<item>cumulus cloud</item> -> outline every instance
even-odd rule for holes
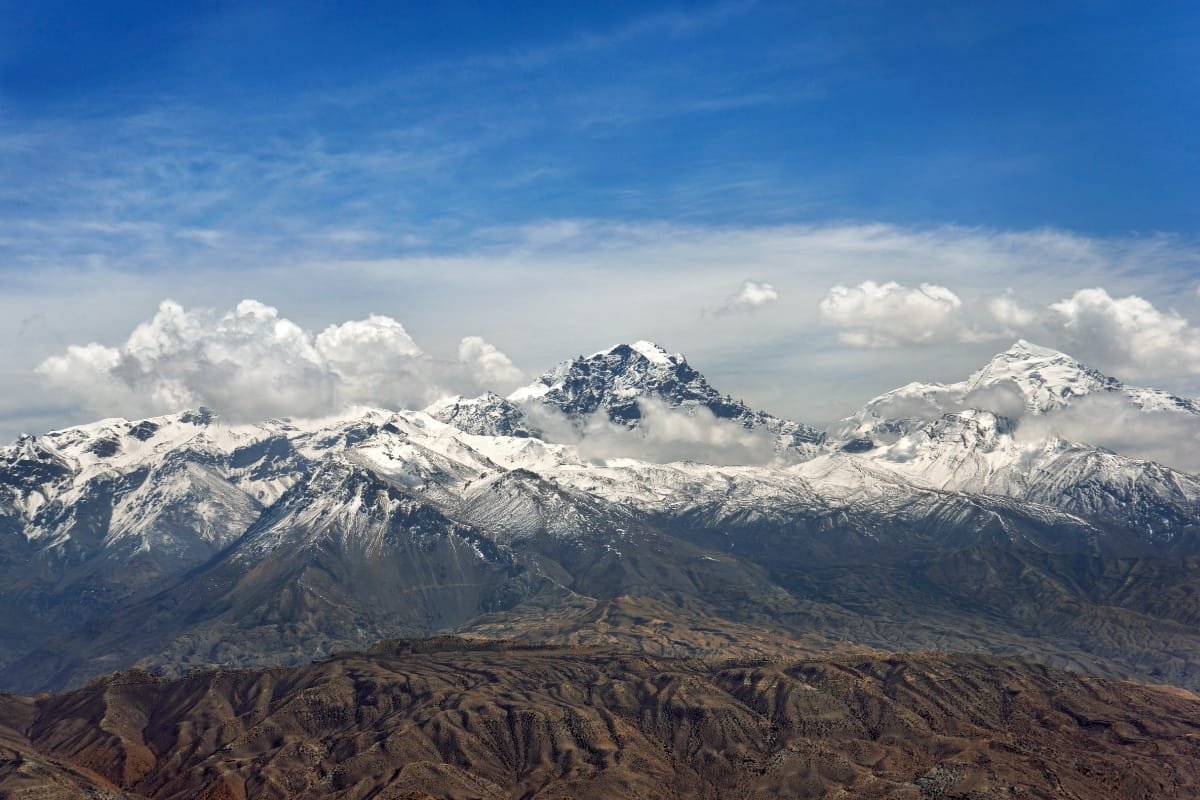
[[[722,316],[743,313],[754,311],[778,301],[779,295],[775,287],[770,283],[751,280],[745,280],[737,292],[729,297],[712,311],[713,316]]]
[[[65,352],[45,359],[36,370],[60,396],[73,399],[93,413],[136,417],[206,405],[234,420],[255,420],[273,416],[318,416],[355,404],[418,408],[451,391],[473,391],[495,379],[505,388],[520,374],[505,355],[479,337],[465,338],[459,348],[459,361],[446,367],[424,353],[398,321],[380,314],[331,326],[316,335],[280,315],[277,309],[254,300],[245,300],[223,315],[207,309],[188,309],[170,300],[161,303],[154,317],[138,325],[120,347],[93,343],[69,346]]]
[[[1057,325],[1067,346],[1077,355],[1109,367],[1117,367],[1130,374],[1200,373],[1200,330],[1175,311],[1162,311],[1138,295],[1115,298],[1101,287],[1078,290],[1071,296],[1048,306],[1049,319]]]
[[[985,303],[992,320],[1003,327],[1005,335],[1023,337],[1053,346],[1101,369],[1129,377],[1147,376],[1162,377],[1200,374],[1200,330],[1176,311],[1160,309],[1142,296],[1113,297],[1104,287],[1078,289],[1069,296],[1041,307],[1030,306],[1015,299],[1010,292],[992,298]]]
[[[632,429],[613,422],[603,413],[592,414],[581,422],[570,420],[558,409],[535,402],[524,406],[526,417],[547,441],[574,446],[582,458],[596,463],[618,458],[629,458],[656,463],[688,461],[720,465],[768,463],[775,458],[774,439],[766,430],[749,430],[734,421],[717,418],[708,408],[699,407],[686,410],[671,407],[654,398],[640,398],[638,402],[641,417],[638,425]]]
[[[328,327],[315,337],[315,347],[325,366],[335,379],[336,392],[343,401],[374,405],[410,407],[424,405],[433,379],[431,361],[422,351],[399,322],[386,316],[370,315],[367,319],[350,321]]]
[[[501,394],[507,394],[525,382],[527,376],[523,371],[516,367],[508,356],[493,345],[478,336],[470,336],[462,339],[458,348],[458,360],[471,379],[477,386],[495,391]]]
[[[867,281],[855,286],[834,286],[818,304],[821,322],[838,330],[840,340],[853,346],[875,348],[950,342],[974,342],[1009,337],[1023,337],[1063,350],[1099,368],[1125,377],[1187,375],[1200,375],[1200,329],[1174,310],[1163,310],[1138,295],[1115,297],[1103,288],[1081,288],[1063,299],[1039,307],[1016,299],[1011,290],[991,297],[974,307],[967,307],[955,292],[944,286],[924,282],[914,289],[895,282],[882,283]]]
[[[853,346],[875,348],[969,340],[975,336],[964,323],[962,316],[962,301],[954,292],[943,286],[925,283],[913,288],[894,282],[880,283],[865,281],[855,286],[835,285],[818,304],[821,322],[839,329],[839,339]]]

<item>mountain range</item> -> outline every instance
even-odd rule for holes
[[[20,439],[0,452],[0,688],[30,692],[76,686],[99,674],[134,666],[171,676],[199,667],[301,664],[386,639],[452,632],[557,646],[602,646],[662,657],[803,657],[918,649],[1016,656],[1105,676],[1200,687],[1200,476],[1145,455],[1174,432],[1200,429],[1200,403],[1163,392],[1130,387],[1058,352],[1020,341],[958,384],[907,384],[824,430],[774,416],[717,391],[682,356],[642,341],[566,361],[507,397],[447,398],[423,410],[352,409],[332,418],[231,424],[206,408],[141,420],[110,419]],[[1146,439],[1123,442],[1094,419],[1118,414]]]

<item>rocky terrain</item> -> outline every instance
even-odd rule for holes
[[[344,654],[308,666],[285,669],[198,671],[171,681],[138,671],[111,674],[65,694],[34,698],[0,697],[0,794],[15,800],[70,798],[407,798],[824,798],[1191,798],[1200,793],[1200,700],[1181,690],[1120,683],[990,657],[932,654],[853,656],[796,661],[680,660],[586,648],[546,648],[442,639],[385,642],[370,653]]]

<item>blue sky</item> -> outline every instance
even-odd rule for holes
[[[1134,295],[1186,323],[1184,346],[1192,341],[1200,216],[1200,11],[1186,2],[492,3],[97,3],[0,1],[0,294],[7,333],[1,433],[86,416],[77,399],[51,406],[35,366],[70,342],[117,345],[166,298],[224,310],[252,296],[311,330],[376,312],[398,318],[433,352],[450,352],[460,336],[478,333],[497,343],[527,370],[623,338],[654,336],[725,379],[721,386],[800,416],[831,418],[901,376],[939,365],[962,372],[1003,340],[972,319],[940,339],[862,348],[817,301],[836,283],[937,283],[979,309],[1009,290],[1038,310],[1097,286],[1117,300]],[[1191,363],[1140,361],[1128,354],[1100,364],[1196,393]],[[747,279],[779,286],[778,301],[723,317],[718,333],[710,315]],[[682,287],[706,290],[674,324],[641,296]],[[711,242],[701,275],[690,272],[687,242]],[[811,402],[780,374],[823,387],[821,403]],[[877,225],[893,230],[893,261],[878,256]],[[957,260],[934,257],[973,236],[975,251]],[[828,238],[834,231],[857,231],[840,245]]]
[[[1200,172],[1195,132],[1200,116],[1200,16],[1192,3],[844,3],[600,4],[590,11],[575,4],[401,3],[218,3],[38,3],[6,4],[0,42],[6,171],[25,187],[5,192],[4,210],[48,219],[101,204],[142,221],[242,229],[253,235],[289,235],[316,217],[322,227],[390,223],[452,250],[479,228],[548,217],[654,218],[731,224],[857,218],[1018,228],[1051,226],[1098,234],[1196,230],[1200,217],[1194,191]]]

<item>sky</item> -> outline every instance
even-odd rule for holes
[[[316,413],[350,401],[413,408],[446,393],[507,391],[566,358],[642,338],[682,353],[719,389],[778,414],[821,425],[847,415],[872,396],[912,380],[958,380],[1020,336],[1067,351],[1122,379],[1200,396],[1200,10],[1191,2],[752,2],[630,3],[0,2],[0,421],[0,440],[109,415],[140,416],[206,402],[231,418]]]

